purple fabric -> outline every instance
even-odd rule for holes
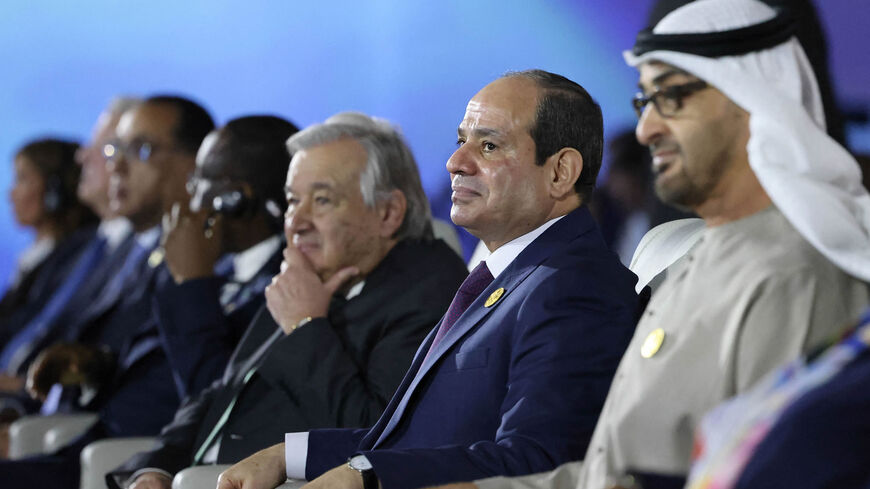
[[[481,261],[464,280],[453,299],[430,347],[427,357],[433,351],[453,325],[469,306],[494,279],[487,267],[485,261]]]

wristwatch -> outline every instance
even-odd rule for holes
[[[363,481],[363,489],[379,489],[379,482],[377,477],[370,462],[365,455],[360,454],[349,458],[348,465],[351,469],[355,470],[361,474]]]

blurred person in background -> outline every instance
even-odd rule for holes
[[[154,280],[163,255],[153,253],[159,242],[161,217],[178,202],[187,201],[186,181],[195,168],[195,156],[203,139],[215,126],[206,110],[191,100],[177,96],[155,96],[138,103],[123,113],[115,130],[115,137],[103,147],[103,155],[108,158],[110,210],[129,219],[135,233],[135,243],[118,272],[113,274],[99,295],[79,312],[64,333],[78,342],[57,344],[43,351],[28,369],[27,390],[42,401],[42,414],[82,411],[98,412],[98,421],[88,431],[54,453],[18,460],[0,462],[0,478],[6,487],[56,487],[60,484],[77,484],[79,452],[89,442],[108,436],[145,436],[155,434],[171,417],[181,399],[170,366],[162,347],[152,309]]]
[[[282,260],[283,238],[282,234],[283,216],[286,207],[283,182],[291,159],[284,143],[299,129],[280,117],[259,115],[240,117],[213,131],[206,137],[197,155],[196,168],[187,183],[189,202],[177,203],[164,219],[162,245],[165,254],[164,263],[157,279],[153,304],[163,347],[172,366],[181,398],[196,395],[201,388],[220,376],[248,325],[265,302],[264,290],[278,272]]]
[[[122,112],[134,104],[137,99],[127,98],[118,98],[113,100],[109,106],[99,117],[94,128],[91,143],[76,150],[74,159],[81,169],[76,192],[80,201],[89,207],[101,219],[96,233],[76,258],[69,274],[49,300],[42,303],[37,314],[25,325],[0,349],[0,368],[6,372],[0,375],[0,390],[7,392],[18,392],[24,385],[23,375],[36,354],[42,349],[58,339],[65,325],[76,311],[86,306],[92,298],[107,282],[112,273],[116,271],[132,244],[130,224],[123,218],[117,217],[109,210],[108,185],[108,175],[105,159],[102,154],[102,147],[114,137],[114,131]]]
[[[24,325],[39,312],[42,305],[62,282],[78,254],[94,233],[96,219],[93,213],[76,198],[80,169],[73,159],[79,144],[69,141],[54,139],[39,139],[26,144],[16,152],[14,159],[15,180],[9,194],[17,223],[35,233],[34,243],[21,254],[9,287],[0,301],[0,345],[4,345]]]
[[[656,198],[653,189],[652,163],[649,150],[638,143],[633,129],[621,131],[609,139],[607,155],[607,175],[603,185],[595,190],[590,207],[599,223],[604,238],[610,248],[618,254],[622,263],[628,267],[638,243],[647,231],[661,223],[692,216],[692,214],[669,205]]]

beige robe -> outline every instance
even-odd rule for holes
[[[773,206],[752,216],[705,230],[700,242],[668,270],[668,277],[654,295],[619,366],[584,461],[568,463],[551,472],[516,478],[493,478],[476,482],[481,489],[546,487],[600,489],[610,480],[629,471],[684,475],[688,472],[695,428],[705,412],[727,398],[745,390],[771,369],[813,348],[846,328],[868,303],[868,285],[842,272],[804,240]],[[641,353],[652,332],[661,329],[665,339],[648,359]]]

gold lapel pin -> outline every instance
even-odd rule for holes
[[[165,253],[164,249],[161,246],[152,251],[148,258],[148,263],[151,268],[155,268],[160,265],[163,261]]]
[[[500,287],[493,292],[488,298],[484,304],[487,308],[493,305],[501,298],[505,291],[505,289]]]
[[[665,333],[662,328],[658,328],[649,333],[649,334],[644,341],[640,351],[643,358],[650,358],[656,354],[660,350],[665,338]]]

